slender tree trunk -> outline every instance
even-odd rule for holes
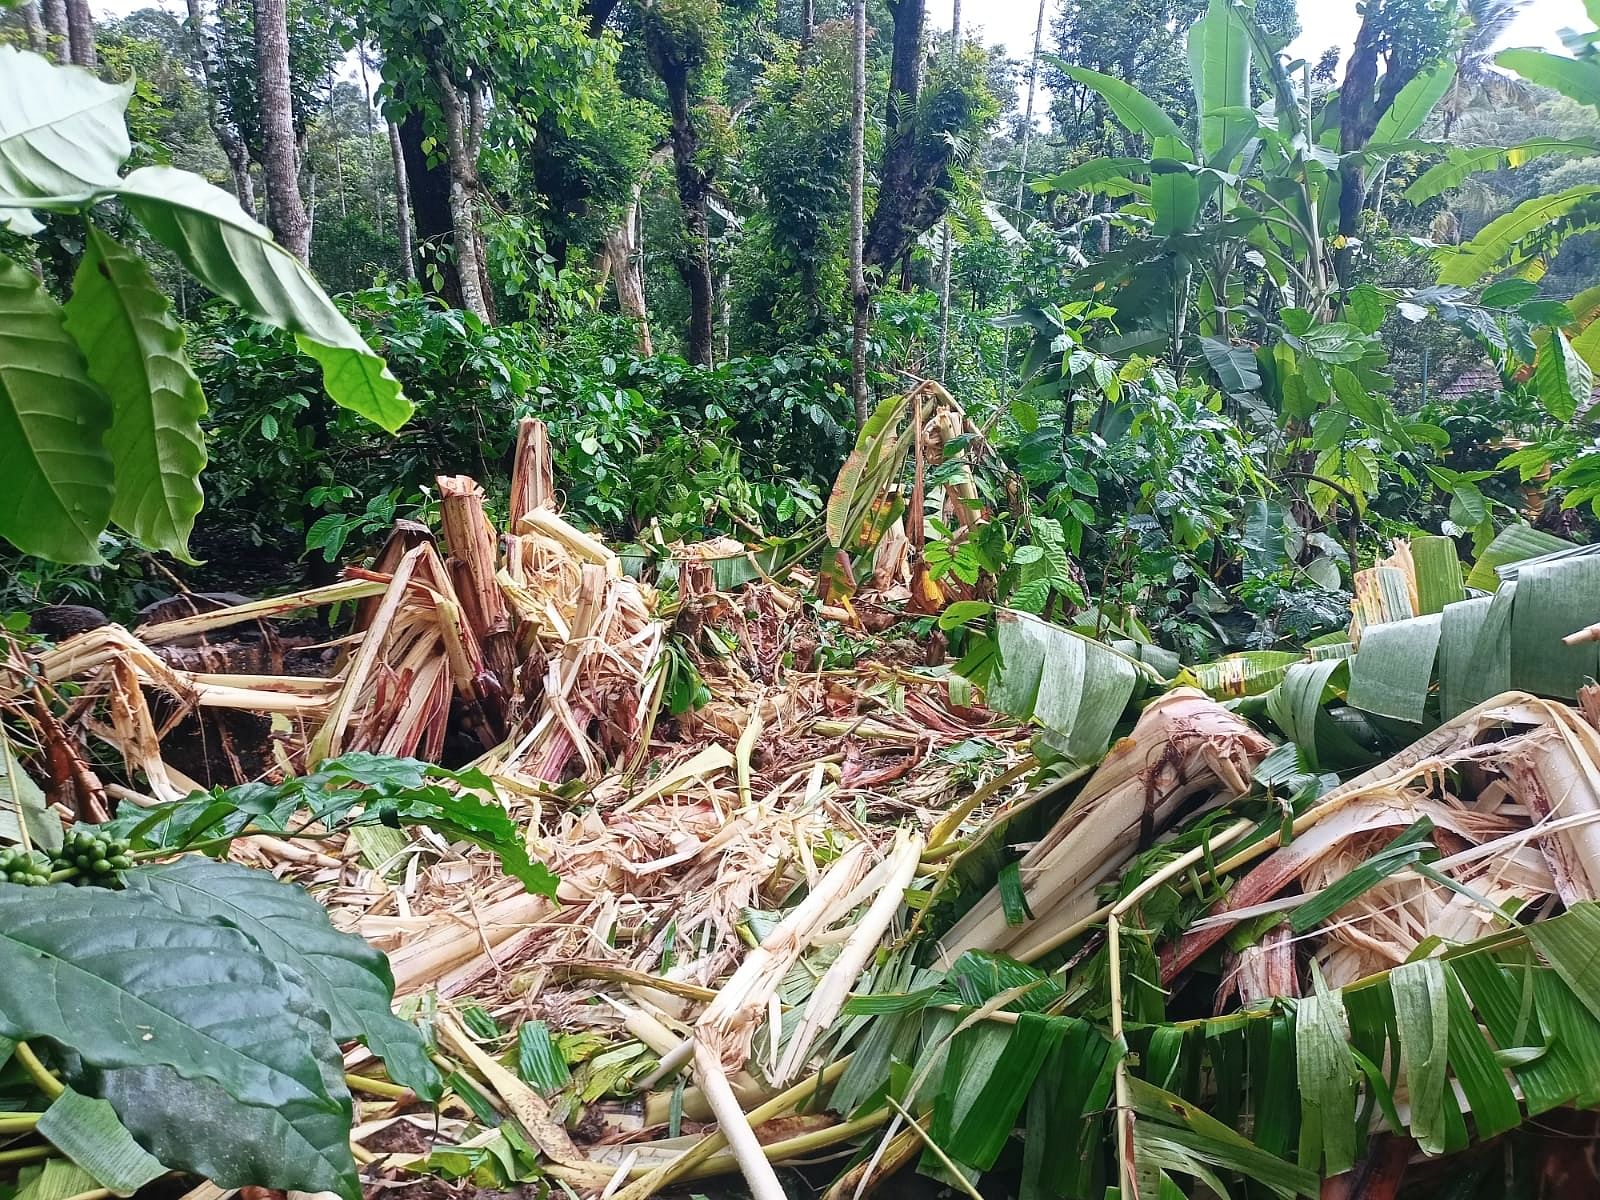
[[[262,158],[263,180],[268,206],[268,224],[278,242],[303,263],[309,262],[310,222],[300,193],[290,85],[286,0],[254,0],[258,90],[262,130]]]
[[[394,178],[395,211],[402,275],[409,283],[417,279],[414,259],[413,230],[410,193],[399,126],[390,120],[387,126]]]
[[[95,29],[93,15],[88,0],[65,0],[70,59],[73,64],[92,69],[97,65],[95,46]]]
[[[70,63],[70,34],[65,0],[40,0],[42,16],[50,51],[60,64]]]
[[[478,181],[477,156],[482,134],[483,108],[481,89],[473,83],[464,110],[461,91],[441,68],[438,74],[446,125],[450,176],[449,204],[463,308],[487,322],[491,319],[486,299],[476,219]]]
[[[423,147],[428,138],[426,123],[419,108],[411,106],[398,124],[406,170],[407,190],[413,222],[413,246],[419,269],[419,276],[426,288],[452,307],[463,307],[457,267],[452,255],[442,253],[444,248],[453,244],[453,229],[450,205],[450,180],[447,165],[429,162],[429,154]]]
[[[1033,125],[1033,118],[1043,40],[1047,0],[1040,0],[1038,11],[1029,75],[1029,81],[1021,137],[1017,199],[1017,208],[1021,210],[1025,192],[1026,178]]]
[[[685,226],[685,244],[675,261],[690,297],[690,316],[687,341],[687,358],[695,364],[709,365],[713,359],[715,295],[709,252],[708,194],[709,179],[697,161],[699,140],[690,105],[687,71],[670,69],[663,73],[671,107],[671,134],[676,180]]]
[[[813,40],[815,24],[815,0],[802,0],[800,14],[801,29],[800,34],[800,43],[803,48],[808,48]]]
[[[864,426],[868,415],[866,368],[868,331],[871,303],[864,270],[865,128],[867,35],[867,0],[855,0],[853,83],[851,127],[851,219],[850,272],[853,304],[852,393],[858,427]]]
[[[192,56],[201,78],[206,100],[208,123],[224,153],[234,182],[234,193],[245,213],[252,217],[256,216],[256,202],[248,152],[236,127],[222,119],[211,74],[210,54],[205,35],[200,0],[187,0],[187,12]]]
[[[615,287],[619,310],[636,323],[638,351],[643,358],[653,356],[653,348],[644,289],[641,249],[639,243],[639,220],[642,189],[637,181],[633,186],[630,206],[617,226],[606,233],[602,248],[602,273],[611,277]]]
[[[940,297],[938,375],[942,384],[947,380],[951,307],[951,283],[953,263],[953,242],[951,222],[947,214],[943,224],[943,250],[940,274]],[[953,0],[952,25],[952,58],[959,58],[962,45],[962,25],[961,0]]]
[[[29,49],[37,53],[45,53],[47,49],[47,41],[44,24],[37,3],[31,0],[20,6],[21,19],[25,27]]]
[[[934,227],[946,211],[952,184],[949,172],[954,150],[947,144],[940,151],[931,151],[917,129],[922,60],[922,33],[925,17],[926,0],[889,0],[894,24],[888,95],[885,109],[886,145],[879,170],[875,204],[865,229],[864,264],[874,288],[887,280],[891,267],[900,264],[902,287],[909,287],[908,255],[913,249],[917,238]]]

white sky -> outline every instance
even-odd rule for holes
[[[1030,58],[1039,8],[1038,0],[963,0],[963,24],[969,37],[981,35],[988,44],[1004,46],[1012,58],[1024,60]],[[1326,47],[1337,45],[1347,53],[1360,23],[1356,0],[1302,0],[1298,3],[1302,34],[1289,48],[1289,54],[1315,62]],[[1503,40],[1502,46],[1541,46],[1559,52],[1562,48],[1558,32],[1563,28],[1589,28],[1582,0],[1531,0]],[[953,0],[928,0],[927,17],[929,30],[949,29]],[[1043,0],[1047,4],[1044,49],[1051,51],[1051,24],[1063,0]],[[1041,95],[1034,108],[1037,114],[1048,110],[1048,97],[1041,85]]]
[[[963,0],[963,23],[970,37],[981,32],[988,44],[1005,46],[1014,58],[1027,58],[1031,52],[1038,11],[1036,0]],[[1302,35],[1290,48],[1292,54],[1314,60],[1329,44],[1348,49],[1359,23],[1356,0],[1304,0],[1299,4]],[[1540,46],[1560,50],[1558,31],[1562,28],[1585,28],[1587,24],[1581,0],[1533,0],[1521,14],[1504,42],[1505,46]],[[928,0],[927,15],[929,29],[948,29],[951,20],[952,0]],[[1060,0],[1045,0],[1047,6],[1045,39],[1048,52],[1050,39],[1049,25],[1059,8]]]

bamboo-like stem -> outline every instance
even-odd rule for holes
[[[0,1150],[0,1167],[4,1167],[36,1162],[52,1157],[54,1149],[50,1144],[14,1149]]]
[[[847,1196],[857,1200],[866,1194],[879,1179],[893,1174],[909,1163],[921,1145],[921,1138],[906,1127],[879,1145],[872,1157],[857,1164],[831,1185],[821,1200],[844,1200]],[[911,1122],[921,1127],[931,1123],[931,1112]]]
[[[841,951],[818,982],[807,1001],[801,1022],[790,1038],[785,1054],[772,1078],[779,1085],[792,1077],[805,1061],[816,1038],[830,1026],[844,1004],[850,988],[860,976],[898,912],[906,891],[915,878],[922,848],[920,836],[900,830],[889,856],[887,878]]]
[[[643,1200],[680,1179],[688,1177],[688,1172],[708,1159],[727,1144],[723,1131],[719,1128],[671,1162],[657,1167],[616,1194],[615,1200]],[[744,1119],[752,1129],[790,1110],[838,1079],[851,1061],[851,1056],[845,1055],[815,1076],[790,1087],[749,1112]]]
[[[1242,820],[1175,859],[1145,880],[1126,896],[1112,906],[1111,915],[1120,918],[1135,907],[1143,899],[1175,876],[1183,874],[1191,867],[1205,859],[1213,850],[1232,843],[1257,827],[1257,823],[1250,820]]]
[[[970,796],[948,812],[938,821],[928,835],[928,852],[923,856],[925,860],[948,844],[970,814],[995,794],[1039,766],[1037,757],[1030,753],[1019,763],[975,790]]]
[[[743,1111],[722,1067],[720,1057],[714,1048],[696,1036],[693,1061],[702,1091],[731,1150],[754,1200],[786,1200],[786,1194]]]
[[[381,594],[388,586],[388,580],[350,579],[277,597],[165,622],[139,627],[134,632],[136,637],[148,645],[179,639],[246,621],[278,616],[304,609]]]
[[[0,1115],[0,1134],[16,1134],[30,1132],[44,1114],[33,1112],[7,1112]]]
[[[859,1118],[762,1145],[761,1153],[770,1162],[780,1163],[835,1146],[882,1125],[890,1116],[889,1110],[884,1108]],[[738,1161],[733,1154],[719,1153],[703,1159],[680,1176],[681,1180],[696,1180],[729,1174],[739,1169]],[[551,1175],[566,1182],[583,1185],[586,1181],[576,1173],[567,1172],[557,1163],[545,1167]],[[660,1168],[646,1165],[635,1165],[628,1168],[626,1176],[631,1179],[639,1179]]]
[[[394,1100],[403,1100],[413,1098],[414,1094],[411,1089],[392,1082],[347,1072],[344,1076],[346,1084],[351,1090]]]
[[[890,1093],[886,1093],[885,1099],[907,1124],[907,1130],[913,1133],[939,1161],[961,1191],[973,1200],[983,1200],[982,1196],[967,1178],[965,1172],[953,1162],[922,1126]]]
[[[421,544],[406,553],[385,589],[386,593],[360,646],[346,672],[345,682],[325,722],[313,740],[308,760],[314,762],[337,755],[340,751],[346,727],[353,717],[367,678],[377,661],[416,567],[428,547]]]
[[[1114,1044],[1113,1051],[1119,1055],[1114,1071],[1116,1103],[1115,1110],[1119,1195],[1126,1197],[1137,1194],[1133,1190],[1131,1109],[1127,1073],[1127,1055],[1121,1052],[1123,1041],[1123,999],[1120,956],[1120,918],[1114,910],[1107,918],[1110,998],[1110,1025]]]
[[[14,1048],[14,1056],[35,1085],[52,1100],[63,1094],[66,1088],[44,1065],[26,1041],[16,1041]]]

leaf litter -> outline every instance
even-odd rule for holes
[[[269,782],[340,754],[367,753],[471,764],[471,783],[521,830],[522,850],[557,879],[548,895],[505,873],[495,851],[423,826],[368,824],[305,843],[263,832],[234,842],[230,855],[304,884],[343,928],[388,953],[399,1012],[430,1030],[451,1090],[435,1112],[384,1079],[368,1050],[351,1047],[346,1067],[369,1083],[352,1134],[373,1189],[405,1189],[432,1175],[497,1187],[548,1177],[581,1194],[640,1200],[677,1183],[737,1171],[760,1200],[784,1195],[776,1168],[803,1165],[843,1200],[908,1164],[971,1189],[1019,1123],[1036,1139],[1069,1136],[1087,1156],[1069,1169],[1023,1154],[1025,1194],[1077,1198],[1104,1186],[1245,1173],[1282,1195],[1315,1193],[1317,1175],[1345,1170],[1384,1132],[1411,1132],[1429,1154],[1460,1148],[1463,1116],[1505,1123],[1501,1096],[1561,1095],[1495,1014],[1491,970],[1537,969],[1542,1005],[1600,1044],[1600,984],[1564,930],[1600,921],[1600,740],[1591,693],[1574,705],[1513,690],[1484,700],[1344,783],[1252,726],[1248,698],[1320,704],[1342,665],[1314,651],[1292,662],[1214,664],[1171,678],[1132,649],[996,611],[1002,663],[975,682],[945,663],[931,617],[955,603],[982,614],[983,597],[927,576],[922,524],[901,493],[902,468],[915,449],[914,497],[963,420],[936,384],[883,405],[839,476],[823,543],[787,556],[726,539],[619,552],[562,519],[538,423],[520,430],[509,528],[495,529],[475,480],[440,477],[442,535],[401,521],[374,560],[329,586],[142,625],[94,629],[32,655],[10,646],[2,698],[52,760],[53,806],[72,814],[176,801],[205,789],[163,753],[181,718],[218,709],[266,716]],[[208,638],[326,605],[350,615],[327,676],[206,671]],[[1351,640],[1469,599],[1438,584],[1438,546],[1404,547],[1359,579]],[[1347,1064],[1296,1089],[1265,1051],[1285,1036],[1301,1061]],[[957,537],[981,503],[958,473],[942,500]],[[109,747],[146,790],[100,782],[94,747]],[[1168,1006],[1195,987],[1210,989],[1212,1018],[1198,1024]],[[821,651],[844,634],[876,649],[837,667]]]

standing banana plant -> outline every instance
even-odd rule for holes
[[[63,562],[96,563],[99,534],[112,522],[141,542],[187,560],[189,533],[203,502],[198,480],[205,463],[202,389],[185,353],[184,330],[140,255],[109,232],[113,202],[150,238],[167,248],[204,287],[266,324],[294,333],[301,350],[319,363],[331,399],[393,432],[412,412],[399,384],[301,263],[240,209],[234,198],[193,173],[155,165],[119,174],[131,151],[124,116],[134,83],[106,84],[85,70],[57,66],[38,55],[0,45],[0,227],[27,238],[42,231],[37,210],[66,215],[78,225],[85,248],[67,302],[58,303],[27,265],[0,254],[0,502],[0,535],[25,552]]]
[[[1378,118],[1372,137],[1356,151],[1338,153],[1339,131],[1329,104],[1315,110],[1310,84],[1296,87],[1247,3],[1215,0],[1188,32],[1189,66],[1198,115],[1195,139],[1187,139],[1175,120],[1130,83],[1080,67],[1064,67],[1067,76],[1102,96],[1119,122],[1150,145],[1149,157],[1097,158],[1033,185],[1044,193],[1089,192],[1133,197],[1120,213],[1128,241],[1081,272],[1080,281],[1116,290],[1110,300],[1133,326],[1115,348],[1146,350],[1162,342],[1176,360],[1191,333],[1227,344],[1234,319],[1247,305],[1263,315],[1298,306],[1322,321],[1332,317],[1339,292],[1334,266],[1345,241],[1339,237],[1340,168],[1355,163],[1370,173],[1395,153],[1415,147],[1414,137],[1453,79],[1453,65],[1441,64],[1412,77]],[[1252,63],[1267,87],[1269,99],[1257,108],[1249,104]]]

